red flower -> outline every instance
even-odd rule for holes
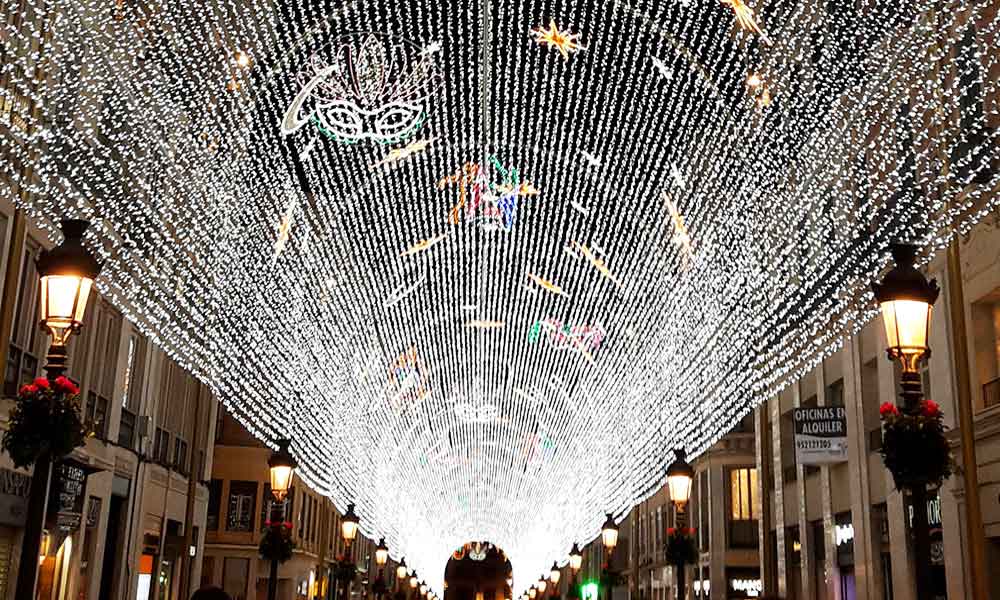
[[[272,524],[273,523],[269,520],[265,520],[264,525],[266,527],[270,527]]]
[[[72,394],[76,394],[79,392],[79,388],[71,380],[64,376],[60,376],[55,379],[54,383],[58,389],[66,393]]]
[[[895,416],[899,414],[897,407],[893,403],[889,402],[885,402],[880,406],[879,413],[882,418],[886,418],[889,416]]]
[[[692,536],[694,536],[695,532],[695,529],[693,528],[688,528],[687,531],[687,535]]]
[[[922,410],[923,414],[927,417],[934,418],[940,415],[940,408],[938,404],[932,400],[925,400],[922,404]]]
[[[33,384],[26,384],[21,387],[19,391],[19,395],[24,396],[32,396],[38,392],[38,388]]]
[[[292,522],[288,521],[287,520],[284,524],[284,527],[290,530],[292,529]]]
[[[673,535],[675,534],[675,528],[671,527],[670,526],[667,530],[668,535],[672,536]]]
[[[44,377],[39,377],[34,380],[33,384],[39,389],[48,390],[50,386],[48,379]]]

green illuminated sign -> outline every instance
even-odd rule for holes
[[[581,600],[598,600],[599,590],[599,585],[595,582],[587,582],[581,585]]]

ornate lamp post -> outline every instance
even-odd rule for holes
[[[273,499],[270,518],[272,523],[281,523],[279,527],[271,526],[276,530],[281,529],[283,536],[284,511],[284,502],[291,484],[297,463],[289,449],[290,445],[290,439],[281,439],[277,441],[278,449],[273,452],[268,461],[271,492]],[[270,563],[270,571],[268,583],[268,600],[276,600],[277,594],[278,572],[279,561],[277,557],[272,556]],[[286,534],[291,536],[291,531]]]
[[[552,597],[557,600],[559,596],[559,587],[558,585],[561,578],[561,572],[556,562],[554,561],[549,574],[549,580],[552,584],[553,589],[552,592]]]
[[[617,578],[617,573],[611,569],[611,563],[614,550],[618,541],[619,529],[614,520],[612,513],[606,513],[606,520],[602,527],[602,541],[605,557],[602,567],[601,579],[602,585],[607,591],[607,597],[610,598],[615,583]]]
[[[674,449],[675,459],[667,468],[667,483],[671,500],[675,505],[677,528],[682,531],[686,524],[686,507],[690,497],[690,493],[694,476],[694,469],[686,460],[686,451],[682,449]],[[677,593],[676,597],[680,599],[685,597],[686,562],[682,553],[678,553],[678,557],[674,561],[677,571]]]
[[[41,324],[50,334],[51,342],[46,359],[46,379],[53,381],[64,373],[67,365],[67,342],[82,326],[89,295],[102,266],[82,244],[82,236],[90,224],[86,220],[63,220],[60,224],[64,237],[63,242],[51,250],[43,252],[36,263],[41,280]],[[45,451],[35,461],[31,483],[24,536],[15,594],[16,598],[34,598],[38,559],[44,523],[53,460],[57,458]]]
[[[583,555],[579,548],[577,543],[574,543],[569,554],[569,564],[571,571],[571,577],[568,594],[568,598],[578,598],[579,596],[577,589],[577,579],[578,573],[582,566]]]
[[[887,354],[890,361],[898,361],[901,367],[901,411],[907,415],[916,416],[921,410],[923,395],[920,375],[918,369],[920,361],[929,356],[928,333],[933,305],[940,292],[935,280],[928,281],[924,275],[915,268],[916,246],[904,244],[892,244],[891,251],[896,266],[887,273],[882,281],[872,286],[883,320],[887,341]],[[917,595],[920,600],[929,600],[933,594],[930,573],[931,564],[929,530],[927,511],[927,482],[913,481],[904,487],[909,494],[913,516],[914,551],[916,561]]]
[[[419,581],[418,576],[416,570],[412,570],[409,581],[409,585],[411,590],[411,596],[413,600],[417,600],[419,592],[418,588],[419,586]]]
[[[380,600],[387,591],[384,573],[386,564],[388,560],[389,551],[384,538],[381,537],[375,551],[375,559],[378,570],[377,576],[373,584],[373,592],[376,598]]]
[[[356,568],[351,557],[351,546],[357,535],[359,527],[360,520],[354,510],[355,505],[349,502],[347,510],[341,521],[341,536],[344,542],[344,553],[342,559],[338,561],[337,568],[337,573],[338,585],[341,585],[342,598],[346,600],[349,594],[349,587],[354,578]]]

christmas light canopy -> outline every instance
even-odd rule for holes
[[[605,511],[621,516],[663,484],[671,448],[685,447],[693,460],[757,405],[836,351],[845,337],[878,314],[870,285],[888,267],[890,243],[914,243],[916,268],[996,209],[999,174],[997,13],[986,2],[915,0],[803,3],[762,0],[624,0],[556,3],[542,0],[162,1],[153,11],[140,2],[23,0],[24,18],[4,30],[0,190],[56,243],[63,217],[91,221],[80,241],[104,266],[93,286],[168,354],[212,389],[227,409],[261,440],[291,439],[297,477],[360,518],[355,534],[385,540],[393,556],[405,554],[434,587],[454,547],[485,539],[504,550],[522,587],[576,543],[599,537]]]

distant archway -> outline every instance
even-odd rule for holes
[[[503,550],[488,542],[469,542],[453,552],[446,565],[444,581],[445,585],[444,600],[506,600],[511,598],[511,587],[512,567]]]

